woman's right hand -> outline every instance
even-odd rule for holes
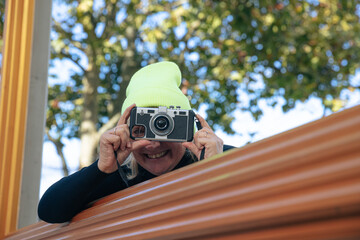
[[[141,140],[135,141],[130,138],[129,126],[127,124],[128,119],[130,116],[131,109],[136,106],[133,104],[126,109],[123,114],[120,118],[115,128],[109,130],[103,134],[100,138],[100,154],[98,164],[98,168],[103,172],[107,173],[111,173],[117,170],[117,166],[115,156],[115,150],[117,153],[117,160],[121,166],[122,162],[123,163],[132,151],[148,144],[150,142],[147,140]]]

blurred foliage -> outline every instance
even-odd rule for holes
[[[5,14],[5,0],[0,0],[0,54],[2,54],[3,48],[3,40],[4,34],[3,36],[4,30]]]
[[[304,101],[313,96],[318,97],[326,108],[334,111],[342,107],[344,103],[339,98],[341,90],[359,88],[349,82],[349,76],[354,74],[360,63],[360,40],[359,3],[355,1],[334,0],[326,1],[222,0],[189,0],[185,1],[165,0],[124,0],[70,1],[57,1],[57,3],[68,9],[66,17],[53,18],[51,50],[51,59],[68,59],[76,65],[77,69],[66,84],[60,83],[49,87],[49,107],[47,115],[47,127],[57,133],[67,137],[80,137],[91,132],[95,133],[119,112],[125,95],[125,89],[132,74],[143,65],[162,60],[175,61],[181,68],[183,75],[183,87],[196,110],[202,103],[207,105],[207,120],[213,127],[222,129],[229,133],[233,133],[231,126],[234,110],[248,111],[258,120],[262,113],[258,103],[260,99],[265,99],[269,105],[275,106],[282,97],[286,100],[282,110],[287,111],[295,106],[296,101]]]

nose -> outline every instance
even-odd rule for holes
[[[149,141],[151,142],[147,145],[146,146],[145,148],[148,150],[152,150],[160,146],[162,144],[158,141]]]

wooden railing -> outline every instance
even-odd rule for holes
[[[202,161],[124,190],[97,201],[94,206],[80,213],[69,224],[49,224],[41,222],[19,230],[6,239],[191,239],[360,239],[360,105],[283,133],[226,153],[218,157]]]

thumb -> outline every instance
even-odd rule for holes
[[[146,145],[150,144],[150,141],[148,140],[135,140],[137,141],[132,141],[131,144],[131,151],[139,149],[146,146]]]
[[[188,149],[194,154],[197,156],[199,155],[200,149],[192,142],[183,142],[182,145]]]

